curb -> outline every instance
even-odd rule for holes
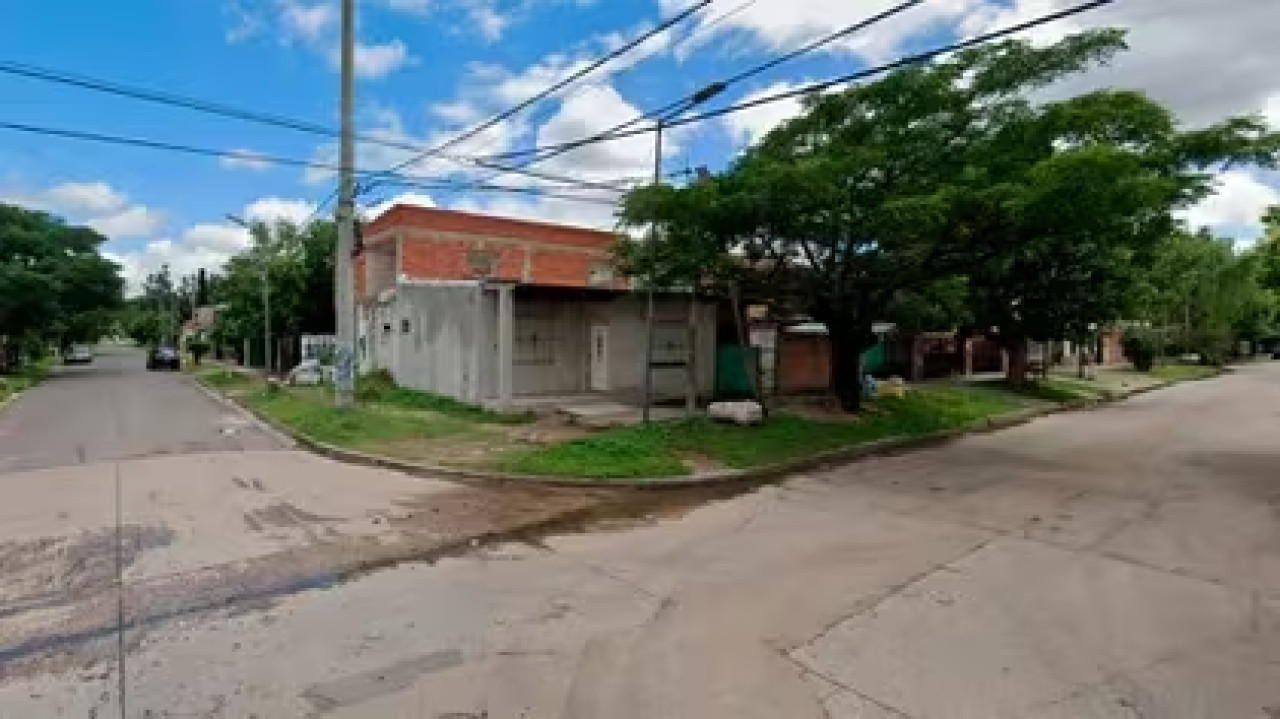
[[[723,470],[684,476],[616,479],[577,479],[480,471],[414,462],[360,452],[324,443],[272,420],[236,399],[226,396],[192,376],[192,381],[204,392],[248,415],[258,424],[290,444],[340,462],[392,470],[413,476],[472,484],[518,484],[583,489],[659,490],[761,483],[792,474],[829,468],[867,458],[938,446],[966,436],[991,433],[1020,426],[1039,418],[1060,413],[1095,409],[1180,383],[1176,381],[1167,381],[1107,396],[1019,410],[978,420],[967,426],[914,436],[889,437],[854,446],[828,450],[804,457],[746,470]]]
[[[190,383],[211,399],[249,420],[254,427],[266,434],[279,443],[286,449],[294,448],[299,444],[296,433],[282,429],[274,423],[267,420],[256,412],[201,381],[193,375],[184,374]]]

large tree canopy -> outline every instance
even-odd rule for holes
[[[96,340],[111,318],[111,312],[122,302],[123,286],[119,267],[102,256],[100,248],[106,239],[89,228],[71,226],[50,215],[0,203],[0,335],[10,352],[54,341],[63,345],[73,342]]]
[[[907,306],[920,317],[919,299],[942,295],[953,307],[962,291],[968,323],[989,331],[994,328],[1013,351],[1024,347],[1027,338],[1061,338],[1122,314],[1130,272],[1176,224],[1173,212],[1207,192],[1206,167],[1227,161],[1271,161],[1277,145],[1260,123],[1241,118],[1198,132],[1181,132],[1166,110],[1137,92],[1103,91],[1059,102],[1037,103],[1030,97],[1059,79],[1106,61],[1124,48],[1122,32],[1106,30],[1081,34],[1044,48],[1013,40],[968,51],[941,62],[902,69],[876,81],[807,100],[804,113],[772,131],[721,175],[684,188],[656,187],[636,190],[627,197],[622,220],[633,227],[656,225],[655,243],[624,248],[623,259],[639,274],[661,278],[752,277],[773,297],[826,324],[832,342],[832,389],[847,409],[858,407],[861,380],[860,355],[876,340],[871,327]]]

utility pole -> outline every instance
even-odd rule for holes
[[[340,408],[353,405],[356,356],[356,331],[353,262],[353,252],[355,247],[354,116],[354,86],[355,0],[341,0],[341,122],[339,194],[337,208],[338,239],[335,262],[335,317],[337,340],[337,365],[335,375],[335,405]]]
[[[655,315],[654,280],[653,264],[657,239],[657,222],[651,226],[646,251],[650,260],[645,292],[646,305],[643,380],[643,394],[642,421],[647,424],[651,418],[651,407],[653,400],[653,380],[652,373]],[[660,119],[657,124],[655,135],[655,157],[653,184],[656,188],[661,182],[664,120]]]

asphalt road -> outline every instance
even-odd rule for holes
[[[176,373],[146,371],[144,351],[135,348],[105,347],[90,365],[57,366],[45,384],[22,396],[0,416],[0,473],[161,455],[211,451],[234,451],[278,449],[280,442],[200,392],[188,379]]]
[[[679,511],[647,513],[486,546],[450,558],[386,563],[381,570],[292,585],[270,595],[221,591],[268,574],[342,557],[317,552],[392,545],[409,532],[441,532],[440,522],[469,511],[472,500],[424,506],[420,494],[453,498],[459,490],[383,472],[340,467],[297,452],[210,452],[5,473],[0,528],[0,716],[114,716],[123,702],[126,716],[276,716],[570,719],[778,719],[1276,719],[1280,712],[1280,363],[1262,363],[1205,382],[1189,383],[1093,411],[1056,414],[1017,428],[811,474]],[[112,471],[126,478],[125,662],[114,653],[115,594],[96,551]],[[122,663],[127,702],[116,693]]]

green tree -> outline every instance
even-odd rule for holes
[[[877,340],[872,328],[911,298],[925,296],[938,282],[964,276],[984,233],[999,228],[965,219],[985,220],[983,205],[996,206],[1006,199],[986,190],[1028,164],[1019,154],[988,158],[1000,133],[1035,112],[1023,95],[1110,56],[1123,45],[1116,31],[1076,36],[1044,49],[1013,41],[962,53],[947,61],[901,69],[878,81],[807,100],[805,114],[775,129],[721,176],[686,189],[652,188],[632,192],[624,205],[623,220],[634,227],[657,223],[659,246],[623,255],[642,275],[650,270],[641,260],[680,264],[679,274],[688,274],[690,262],[770,275],[765,287],[779,301],[788,302],[828,327],[832,356],[832,389],[846,410],[858,409],[861,392],[861,354]],[[1048,169],[1044,186],[1067,178]],[[997,172],[1000,161],[1010,165],[1008,172]]]
[[[37,348],[43,344],[54,343],[65,346],[71,343],[96,340],[111,320],[113,310],[119,307],[123,299],[123,285],[119,267],[101,255],[100,249],[106,238],[88,228],[71,226],[48,214],[0,203],[0,335],[9,354]]]
[[[210,284],[211,299],[222,306],[216,333],[219,341],[238,346],[246,340],[258,344],[263,336],[263,272],[270,287],[272,336],[294,338],[305,333],[332,333],[334,329],[333,286],[333,262],[337,236],[335,223],[328,221],[317,221],[301,226],[281,220],[275,223],[256,222],[251,225],[252,244],[246,251],[231,259],[221,275]]]

